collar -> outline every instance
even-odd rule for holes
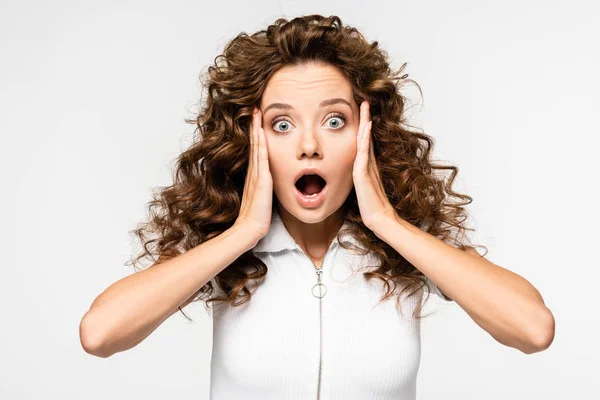
[[[254,252],[276,252],[284,250],[291,250],[295,249],[297,244],[284,225],[278,212],[273,206],[269,233],[259,240],[257,244],[252,250]],[[361,244],[355,236],[341,231],[350,227],[349,221],[345,221],[333,241],[331,245],[339,244],[338,239],[343,242],[350,243],[366,251],[366,247]]]

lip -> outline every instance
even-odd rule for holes
[[[327,184],[328,182],[326,176],[323,174],[321,170],[316,167],[306,167],[299,171],[299,172],[295,177],[293,182],[294,186],[298,180],[302,176],[306,174],[317,174],[322,178],[324,179]]]
[[[295,196],[300,205],[306,208],[316,208],[320,206],[324,202],[325,198],[329,185],[328,184],[313,198],[307,198],[294,186]]]

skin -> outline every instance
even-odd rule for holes
[[[273,189],[279,204],[279,214],[287,230],[301,248],[318,266],[343,223],[344,210],[342,206],[354,186],[352,171],[357,152],[357,134],[359,127],[359,107],[353,100],[351,83],[336,67],[326,64],[311,64],[303,66],[286,66],[276,72],[268,82],[260,103],[260,109],[263,116],[262,122],[268,150],[269,166],[273,181]],[[294,192],[294,177],[303,167],[315,166],[321,170],[327,179],[328,192],[322,205],[314,209],[303,208],[297,201]],[[350,105],[339,103],[320,107],[320,102],[333,98],[344,98]],[[273,103],[285,103],[291,105],[292,109],[266,108]],[[346,121],[339,117],[338,112],[346,116]]]
[[[385,195],[374,156],[372,144],[372,125],[367,101],[349,106],[336,105],[322,110],[317,106],[323,99],[347,96],[347,100],[351,99],[350,83],[333,66],[291,67],[280,71],[269,83],[260,107],[264,114],[263,127],[268,147],[269,166],[272,174],[275,194],[280,202],[280,214],[286,227],[294,239],[313,260],[317,266],[342,223],[342,212],[340,208],[354,185],[362,221],[378,238],[387,243],[432,281],[440,290],[467,312],[474,322],[502,344],[519,349],[526,354],[542,351],[550,346],[554,338],[555,322],[552,313],[546,306],[538,290],[524,278],[482,257],[473,248],[463,251],[412,225],[397,214]],[[320,167],[332,185],[330,195],[319,209],[303,209],[295,200],[293,188],[295,173],[308,164]],[[346,108],[348,121],[339,131],[331,128],[330,111],[339,107],[340,113]],[[289,121],[284,130],[290,130],[285,134],[279,133],[271,127],[273,119],[280,114],[286,114]],[[265,110],[274,101],[293,104],[294,110]]]

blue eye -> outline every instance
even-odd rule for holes
[[[334,113],[328,120],[331,120],[336,118],[341,120],[343,121],[343,125],[341,126],[344,126],[346,122],[346,117],[342,114],[338,113]],[[342,129],[338,126],[339,127],[334,127],[330,125],[333,129]],[[339,126],[339,123],[338,124]]]
[[[281,130],[275,129],[274,128],[276,124],[280,122],[284,122],[284,123],[289,125],[289,121],[288,121],[284,119],[277,119],[279,120],[274,120],[272,124],[272,127],[275,131],[280,132],[286,132]]]
[[[343,114],[339,113],[331,113],[326,121],[338,119],[342,121],[341,127],[339,121],[334,125],[328,125],[332,129],[337,130],[344,126],[347,120],[347,119]],[[282,117],[277,117],[279,118],[274,119],[271,126],[276,132],[280,132],[284,133],[288,131],[288,130],[284,128],[284,130],[279,129],[275,129],[275,127],[278,123],[282,122],[284,124],[280,124],[280,129],[282,126],[286,127],[292,124],[288,120]]]

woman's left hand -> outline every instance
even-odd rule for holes
[[[366,227],[372,230],[384,219],[394,219],[396,216],[396,212],[388,199],[384,189],[375,159],[373,147],[371,130],[372,124],[370,117],[369,103],[365,99],[360,106],[360,112],[359,127],[357,135],[357,153],[353,168],[353,181],[362,220]]]

